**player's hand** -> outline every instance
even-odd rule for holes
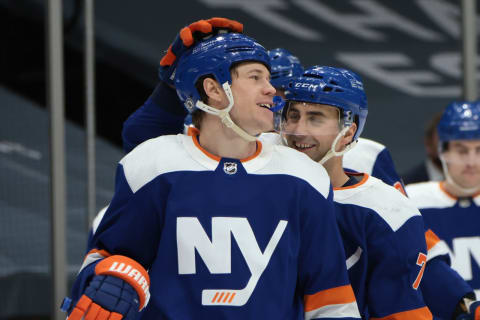
[[[176,65],[178,60],[186,50],[197,42],[221,32],[227,32],[243,33],[243,24],[236,21],[225,18],[216,17],[206,20],[199,20],[181,29],[173,42],[169,47],[165,55],[161,58],[159,70],[158,74],[160,79],[173,87],[173,78]]]
[[[111,256],[98,263],[95,269],[95,275],[89,284],[85,291],[71,311],[67,319],[70,320],[80,320],[84,318],[91,320],[121,320],[119,319],[134,320],[137,316],[139,311],[147,305],[149,298],[149,279],[148,274],[143,267],[132,259],[122,256]]]
[[[473,301],[468,307],[468,312],[463,313],[457,316],[455,320],[480,320],[480,301]]]

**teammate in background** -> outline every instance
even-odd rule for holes
[[[173,46],[162,61],[166,65],[175,66],[175,86],[182,100],[193,114],[193,121],[200,131],[193,135],[163,136],[143,143],[121,160],[118,168],[115,195],[91,241],[92,246],[73,289],[75,305],[68,319],[79,319],[83,316],[101,319],[134,318],[136,310],[144,308],[141,319],[167,318],[172,319],[355,319],[360,317],[345,266],[345,258],[333,210],[331,186],[325,170],[301,154],[282,146],[264,145],[254,137],[272,129],[273,114],[270,110],[275,90],[269,83],[269,59],[265,49],[252,39],[236,32],[212,37],[179,54]]]
[[[440,112],[434,115],[427,124],[424,135],[424,145],[427,157],[421,164],[419,164],[402,175],[405,184],[409,184],[418,182],[435,181],[440,181],[444,180],[441,162],[438,155],[438,141],[437,126],[440,120],[442,113]]]
[[[332,181],[336,214],[345,249],[350,280],[363,318],[400,319],[431,319],[432,315],[424,303],[419,288],[427,258],[422,219],[418,211],[409,200],[394,189],[381,181],[364,173],[349,173],[344,171],[342,162],[343,154],[354,146],[363,129],[367,114],[367,103],[361,80],[358,75],[348,70],[324,66],[308,68],[302,77],[292,80],[286,93],[288,103],[283,112],[284,122],[280,131],[288,146],[306,154],[313,160],[324,165]]]
[[[302,76],[304,69],[299,60],[296,56],[292,55],[288,50],[281,48],[277,48],[269,51],[269,54],[271,66],[271,84],[275,87],[277,95],[285,99],[285,92],[287,89],[288,82],[294,77]]]
[[[430,228],[446,242],[451,250],[452,266],[475,290],[478,298],[480,286],[480,167],[480,102],[455,101],[448,105],[442,116],[438,125],[439,153],[446,179],[440,182],[426,182],[408,185],[406,189],[408,194],[420,210],[426,224]],[[480,308],[477,303],[469,305],[476,298],[473,294],[464,298],[466,307],[471,310],[477,307],[477,312],[472,312],[476,319],[480,319]],[[439,286],[436,290],[442,290]]]
[[[465,319],[474,319],[475,309],[472,307],[472,312],[466,307],[465,302],[468,297],[474,297],[473,290],[457,272],[450,267],[450,257],[448,248],[445,242],[439,239],[437,235],[430,229],[426,229],[425,236],[427,244],[427,262],[423,278],[420,286],[425,303],[434,315],[434,319]],[[360,138],[356,147],[344,155],[344,166],[345,170],[353,170],[356,172],[365,172],[399,189],[403,192],[405,191],[397,187],[402,185],[399,176],[396,172],[395,166],[388,150],[385,146],[379,143],[368,139]],[[476,306],[480,311],[480,306]]]

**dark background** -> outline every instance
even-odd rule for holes
[[[102,0],[95,3],[96,61],[96,79],[97,129],[100,136],[120,146],[121,126],[126,117],[145,101],[156,82],[156,69],[160,57],[180,28],[193,21],[214,16],[224,16],[244,22],[246,33],[254,37],[268,48],[285,47],[298,56],[304,65],[320,64],[347,67],[363,76],[369,102],[370,111],[364,136],[382,142],[390,148],[399,171],[404,171],[420,161],[424,154],[421,140],[424,124],[434,112],[439,111],[451,100],[461,96],[461,74],[449,74],[432,65],[433,57],[446,53],[459,58],[461,51],[461,38],[453,31],[449,31],[445,25],[451,22],[458,31],[460,10],[458,1],[438,0],[397,1],[361,0],[338,1],[330,0],[257,0],[253,1],[207,0],[153,1]],[[25,0],[21,1],[0,0],[0,28],[3,40],[0,52],[0,84],[36,102],[41,106],[45,106],[45,12],[44,1]],[[65,0],[64,4],[65,48],[66,115],[69,119],[83,126],[84,117],[82,41],[83,33],[83,1]],[[357,58],[360,54],[368,56],[375,61],[394,55],[402,60],[395,65],[385,65],[386,76],[380,78],[362,69],[365,63]],[[365,30],[375,35],[357,35],[348,30],[353,15],[366,20]],[[334,13],[325,13],[331,18],[335,13],[343,16],[333,18],[334,24],[328,18],[315,16],[312,9],[304,9],[305,4],[322,4]],[[405,81],[415,89],[417,93],[405,92],[390,73],[417,73]],[[373,17],[367,6],[393,14],[403,27],[382,21],[382,12]],[[435,12],[447,12],[448,22],[440,25],[429,14],[433,7]],[[421,36],[424,30],[430,33],[430,38]],[[348,61],[344,56],[354,54]],[[457,71],[461,70],[457,61]]]
[[[344,67],[354,70],[363,77],[369,103],[369,115],[363,136],[376,140],[388,146],[399,170],[403,172],[422,161],[424,154],[422,139],[424,123],[451,101],[461,96],[461,50],[459,1],[453,0],[195,0],[163,1],[100,0],[95,2],[96,62],[96,126],[98,137],[96,142],[97,210],[107,205],[112,195],[116,163],[122,157],[121,142],[122,122],[146,100],[156,83],[158,61],[181,27],[199,19],[220,16],[244,22],[246,33],[258,40],[267,48],[284,47],[295,53],[306,67],[315,64]],[[51,302],[49,266],[50,252],[50,221],[49,114],[46,106],[45,7],[46,0],[0,0],[0,319],[48,319]],[[65,106],[66,113],[67,223],[68,275],[71,283],[82,262],[87,235],[86,212],[86,180],[85,158],[83,52],[83,0],[64,0]]]

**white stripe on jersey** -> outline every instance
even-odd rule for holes
[[[328,305],[305,313],[305,319],[308,320],[312,319],[333,318],[360,318],[358,307],[356,302],[352,302],[350,303],[342,304]]]
[[[428,261],[438,256],[447,255],[451,254],[450,253],[450,251],[446,243],[442,240],[438,241],[433,247],[428,250],[427,257],[427,261]]]
[[[163,136],[145,141],[123,158],[120,162],[123,168],[126,179],[131,189],[134,193],[158,176],[169,172],[188,171],[214,171],[219,162],[209,157],[195,145],[191,136],[180,134],[175,136],[171,135]],[[293,176],[306,181],[327,199],[330,189],[330,179],[325,169],[319,164],[313,161],[304,154],[288,147],[274,145],[266,143],[262,147],[261,153],[254,158],[242,163],[246,171],[251,174],[271,175],[280,174]]]
[[[385,146],[377,142],[367,139],[363,138],[359,138],[356,146],[345,154],[343,158],[343,167],[351,169],[360,172],[367,173],[371,176],[373,169],[374,165],[379,153],[385,149]]]
[[[380,180],[369,175],[366,182],[353,188],[334,190],[334,201],[343,204],[351,204],[371,209],[377,213],[392,229],[393,231],[397,231],[406,221],[415,216],[420,216],[420,212],[411,201],[394,188],[386,184]]]
[[[410,198],[413,202],[419,209],[430,208],[434,208],[438,209],[451,207],[454,206],[457,200],[451,197],[444,192],[440,187],[440,182],[430,181],[432,182],[425,182],[410,184],[406,186],[406,191]],[[438,211],[439,213],[442,211]]]

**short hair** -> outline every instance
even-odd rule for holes
[[[205,79],[210,78],[216,80],[212,73],[208,75],[205,75],[199,78],[195,84],[195,86],[200,96],[202,102],[208,105],[209,103],[209,98],[204,89],[203,84]],[[201,128],[201,123],[205,115],[205,111],[197,109],[192,112],[192,122],[195,127],[200,130]],[[238,66],[249,61],[243,61],[238,63],[232,64],[230,71],[233,79],[233,74],[237,79],[239,75],[237,70]]]

